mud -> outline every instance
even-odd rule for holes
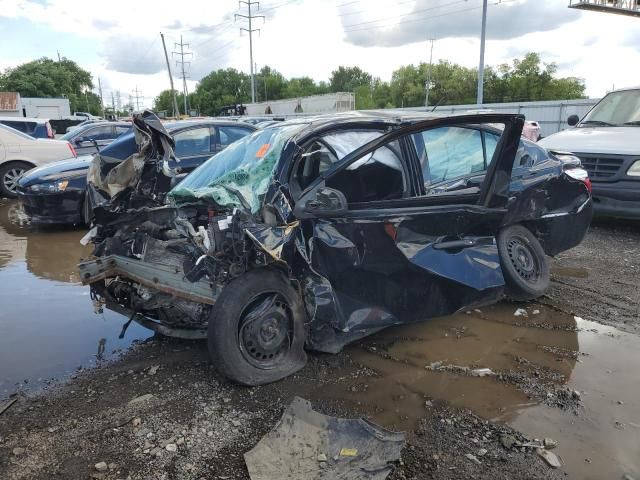
[[[309,364],[294,376],[266,387],[241,388],[222,381],[209,362],[205,343],[155,338],[136,344],[118,359],[118,349],[147,334],[128,336],[119,346],[115,341],[124,318],[94,315],[90,300],[74,276],[75,260],[84,253],[76,243],[83,231],[31,231],[8,221],[0,224],[1,326],[14,340],[0,339],[0,396],[19,392],[17,402],[0,417],[0,478],[17,479],[63,478],[146,479],[248,478],[242,457],[277,421],[295,394],[311,400],[316,410],[338,416],[366,416],[387,427],[408,432],[408,443],[390,479],[436,478],[561,478],[594,479],[640,477],[640,356],[638,279],[640,228],[633,225],[597,224],[581,246],[552,261],[553,284],[547,296],[534,303],[518,304],[508,302],[410,326],[389,329],[349,347],[339,355],[309,354]],[[504,437],[523,444],[547,437],[559,442],[554,451],[564,464],[560,470],[552,470],[533,449],[505,446]],[[21,379],[45,368],[50,376],[67,380],[66,385],[49,393],[32,394]],[[100,337],[107,339],[102,364],[96,358]],[[32,301],[35,289],[48,299],[46,306]],[[103,461],[113,467],[98,473],[93,465]],[[76,371],[77,366],[101,365],[98,369]],[[167,451],[167,443],[177,444],[177,452]],[[2,220],[8,215],[6,206],[1,206]]]

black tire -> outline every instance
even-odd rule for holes
[[[523,301],[535,299],[543,295],[550,285],[550,276],[548,263],[543,249],[539,242],[532,232],[522,225],[512,225],[503,229],[498,233],[497,242],[503,274],[505,279],[507,296],[515,300]]]
[[[306,354],[304,350],[306,313],[300,296],[283,274],[275,270],[265,268],[250,271],[236,278],[224,287],[211,311],[208,326],[208,344],[210,357],[220,373],[234,382],[251,386],[266,384],[279,380],[296,372],[306,364]]]
[[[0,165],[0,196],[13,199],[17,197],[15,190],[15,180],[25,172],[33,168],[33,166],[27,162],[13,161]]]

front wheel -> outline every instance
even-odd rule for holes
[[[25,162],[10,162],[0,166],[0,195],[9,198],[16,198],[17,196],[16,190],[19,177],[27,171],[34,167]]]
[[[306,355],[304,351],[306,313],[300,296],[283,274],[275,270],[267,269],[258,269],[246,273],[236,278],[224,287],[211,311],[208,327],[208,343],[210,356],[215,366],[224,376],[238,383],[253,386],[274,382],[294,373],[306,364]]]
[[[544,250],[537,239],[530,230],[520,225],[513,225],[505,228],[498,233],[497,242],[503,274],[505,278],[507,296],[515,300],[532,300],[543,295],[550,285],[550,273]]]

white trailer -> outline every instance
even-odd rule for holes
[[[47,98],[21,97],[19,93],[15,92],[0,92],[0,116],[9,117],[20,117],[41,118],[55,120],[70,116],[70,104],[68,98]]]

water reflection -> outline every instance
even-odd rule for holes
[[[149,337],[150,332],[139,325],[132,325],[124,339],[118,339],[121,325],[127,319],[113,312],[96,315],[89,297],[89,289],[80,284],[76,266],[79,260],[90,253],[90,248],[81,246],[79,241],[86,231],[70,229],[33,229],[26,222],[18,203],[0,200],[0,312],[0,398],[20,389],[38,389],[47,378],[65,376],[80,367],[92,366],[98,361],[113,357],[114,352],[127,347],[133,340]]]

